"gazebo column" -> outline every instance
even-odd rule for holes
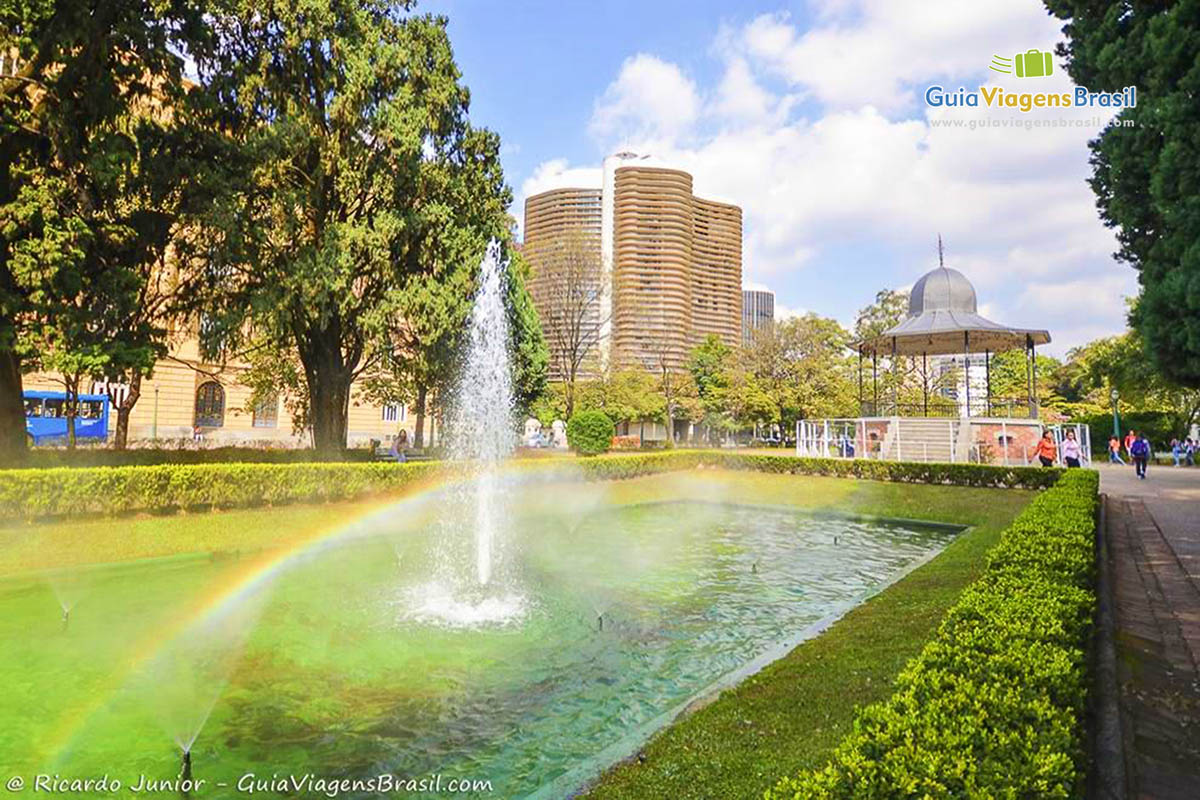
[[[893,405],[892,412],[894,416],[899,416],[898,396],[897,354],[897,341],[895,336],[892,337],[891,360],[891,368],[893,387]]]
[[[928,406],[928,371],[927,352],[922,351],[922,372],[923,394],[923,415],[928,417],[929,413]]]
[[[872,416],[879,416],[878,399],[877,351],[874,347],[872,350],[872,371],[873,393],[873,401]]]
[[[964,331],[964,378],[966,401],[966,416],[971,418],[970,378],[969,369],[970,366],[969,361],[969,331]]]
[[[1037,391],[1036,347],[1030,337],[1030,352],[1031,374],[1032,378],[1031,383],[1031,419],[1036,419],[1039,415],[1039,407]]]
[[[864,399],[863,392],[864,388],[863,373],[863,349],[860,345],[858,349],[858,397],[860,405],[860,415],[862,414],[864,405]]]
[[[990,349],[985,349],[985,415],[991,417],[991,411],[990,402],[991,396],[990,373]]]
[[[1025,339],[1025,344],[1027,388],[1027,405],[1030,418],[1036,418],[1037,414],[1034,410],[1034,391],[1033,360],[1032,356],[1033,350],[1032,337],[1027,333]]]

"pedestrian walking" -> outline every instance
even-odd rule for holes
[[[1151,453],[1150,444],[1144,435],[1138,435],[1132,444],[1130,450],[1134,463],[1137,476],[1142,480],[1146,479],[1147,466]]]
[[[1185,439],[1185,463],[1189,466],[1195,466],[1195,453],[1197,445],[1190,436]]]
[[[1061,445],[1061,451],[1064,462],[1068,468],[1079,468],[1081,465],[1081,450],[1079,442],[1076,440],[1075,431],[1068,430]]]
[[[1109,455],[1110,463],[1125,465],[1126,462],[1122,459],[1120,454],[1121,446],[1121,441],[1115,436],[1111,436],[1109,442]]]
[[[1127,433],[1124,440],[1124,445],[1126,453],[1126,456],[1132,460],[1132,450],[1131,450],[1133,443],[1137,438],[1137,434],[1135,430],[1131,429]]]
[[[1175,438],[1172,438],[1170,442],[1171,453],[1172,455],[1175,467],[1179,467],[1185,455],[1184,444]]]
[[[1045,430],[1035,449],[1034,453],[1043,467],[1050,467],[1054,465],[1057,457],[1057,447],[1054,441],[1052,431]]]

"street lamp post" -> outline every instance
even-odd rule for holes
[[[1113,412],[1113,437],[1119,440],[1120,438],[1120,427],[1118,406],[1119,394],[1118,390],[1114,388],[1111,392],[1111,396]]]

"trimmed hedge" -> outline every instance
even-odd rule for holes
[[[890,699],[865,707],[826,767],[781,780],[765,797],[827,800],[916,797],[1063,798],[1082,796],[1086,766],[1084,724],[1088,679],[1087,652],[1094,612],[1094,539],[1097,507],[1098,473],[1071,469],[1049,490],[1039,495],[1015,520],[988,557],[982,576],[965,590],[932,639],[900,675]]]
[[[0,472],[0,518],[160,512],[184,508],[217,507],[224,508],[303,501],[324,501],[345,500],[397,489],[433,473],[437,465],[421,463],[382,463],[210,464],[6,470]]]
[[[401,489],[417,479],[433,475],[443,465],[427,462],[409,463],[305,463],[283,464],[246,463],[0,470],[0,519],[167,511],[183,508],[217,507],[224,508],[306,501],[344,500]],[[698,467],[799,474],[814,474],[900,482],[951,484],[984,487],[1046,488],[1054,483],[1062,471],[1057,469],[802,458],[779,455],[754,455],[717,451],[671,451],[571,460],[565,474],[597,480],[618,479]],[[518,469],[540,471],[563,470],[563,461],[556,460],[515,462]]]
[[[1043,489],[1054,485],[1064,470],[1057,468],[996,466],[975,464],[892,462],[876,460],[810,458],[785,455],[743,454],[734,451],[704,450],[698,451],[683,450],[631,455],[615,455],[578,464],[589,477],[600,479],[623,478],[675,469],[706,467],[785,474],[809,474],[894,482],[957,485],[987,488],[1012,488]]]
[[[344,450],[333,457],[310,449],[267,448],[238,446],[185,448],[139,448],[120,450],[97,447],[81,446],[74,450],[59,448],[34,448],[29,450],[22,461],[12,468],[50,468],[61,467],[80,468],[110,466],[144,466],[166,464],[245,463],[311,463],[334,462],[368,462],[374,459],[374,451],[365,448]]]
[[[585,456],[592,456],[606,453],[611,449],[615,431],[613,421],[601,411],[580,411],[573,415],[568,422],[566,432],[569,446],[579,454]]]

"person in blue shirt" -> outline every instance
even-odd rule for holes
[[[1130,447],[1130,453],[1134,461],[1137,476],[1142,480],[1146,479],[1147,464],[1150,457],[1151,451],[1150,444],[1143,434],[1139,434]]]

